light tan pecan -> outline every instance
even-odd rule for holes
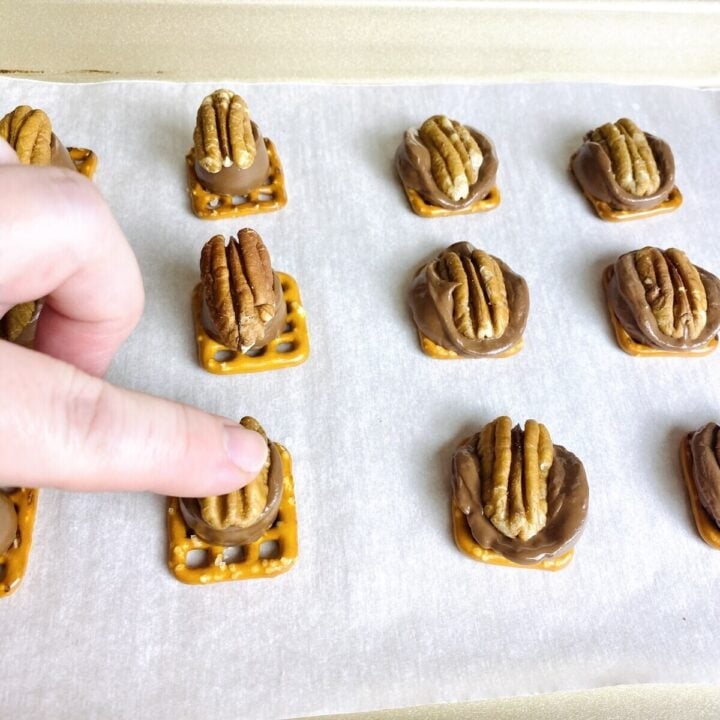
[[[635,252],[634,260],[636,269],[645,291],[645,298],[657,322],[658,328],[666,335],[673,338],[697,338],[706,325],[708,304],[704,285],[696,268],[682,251],[672,248],[664,252],[655,247],[647,247]]]
[[[269,493],[269,486],[268,482],[271,460],[269,452],[268,456],[262,469],[255,479],[243,487],[226,495],[205,497],[199,500],[202,519],[211,527],[217,530],[223,530],[229,528],[244,528],[253,525],[262,514],[266,507]],[[258,432],[267,442],[267,437],[264,430],[254,418],[244,417],[241,421],[241,425],[246,428]]]
[[[21,163],[28,165],[50,165],[52,156],[51,146],[52,138],[52,127],[49,119],[45,112],[22,104],[0,119],[0,137],[6,140],[15,150]]]
[[[225,168],[235,165],[242,169],[248,168],[253,164],[256,154],[256,146],[251,122],[246,103],[242,97],[228,90],[221,89],[204,98],[198,111],[194,134],[195,158],[202,168],[211,173],[216,173]]]
[[[640,197],[650,195],[656,192],[660,186],[661,179],[653,152],[643,131],[627,118],[623,118],[614,123],[607,123],[593,131],[590,135],[591,140],[600,144],[610,159],[613,172],[619,185],[627,192]]]
[[[430,153],[432,176],[439,189],[455,202],[468,197],[470,186],[477,182],[479,169],[483,161],[483,155],[476,141],[464,125],[445,116],[437,115],[426,120],[418,131],[418,136]]]
[[[460,333],[466,337],[474,339],[496,338],[502,336],[509,323],[509,308],[504,276],[495,258],[481,250],[474,249],[471,255],[461,255],[451,250],[446,251],[438,260],[436,267],[439,276],[448,281],[459,283],[453,293],[453,320]]]
[[[276,291],[269,253],[261,238],[254,230],[247,228],[239,231],[237,239],[231,237],[226,247],[224,236],[216,235],[204,245],[201,256],[201,273],[206,305],[219,338],[227,347],[244,352],[263,338],[266,324],[274,317],[276,309]]]
[[[485,514],[495,527],[507,537],[528,540],[545,527],[547,520],[547,478],[554,459],[554,448],[549,434],[545,426],[533,420],[526,421],[524,432],[518,424],[513,429],[510,417],[503,416],[485,426],[480,435],[477,451],[481,461],[481,495]]]

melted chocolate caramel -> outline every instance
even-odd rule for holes
[[[515,345],[522,336],[526,325],[529,308],[529,295],[526,281],[510,269],[502,260],[495,258],[502,271],[505,284],[510,315],[508,326],[500,337],[479,339],[468,338],[460,333],[453,318],[454,299],[453,293],[458,284],[440,278],[436,268],[437,262],[445,252],[454,252],[462,256],[471,256],[474,248],[469,242],[455,243],[417,271],[410,290],[410,304],[414,322],[422,334],[437,345],[469,357],[486,357],[500,354]]]
[[[583,144],[571,159],[571,170],[585,193],[590,196],[606,203],[613,209],[630,211],[647,210],[658,206],[666,200],[673,190],[675,179],[675,171],[674,158],[669,145],[662,140],[648,133],[644,133],[657,164],[661,180],[660,186],[656,192],[643,196],[634,195],[621,187],[617,181],[610,158],[600,143],[591,140],[591,131],[583,137]]]
[[[457,449],[453,457],[452,481],[454,502],[466,517],[468,525],[475,540],[483,548],[493,550],[512,562],[520,564],[537,564],[545,559],[559,555],[571,548],[579,538],[587,513],[589,491],[584,467],[577,457],[562,446],[554,445],[554,459],[547,478],[547,523],[538,533],[526,541],[508,537],[498,530],[484,514],[481,490],[481,459],[479,453],[480,432],[467,440]]]
[[[282,461],[276,443],[269,443],[270,465],[268,476],[268,495],[265,509],[258,519],[251,525],[247,527],[230,527],[223,529],[218,529],[211,526],[202,518],[200,506],[197,498],[180,498],[179,504],[184,519],[188,526],[201,538],[209,543],[227,546],[246,545],[260,538],[263,534],[275,521],[282,496],[283,482]]]
[[[690,435],[689,440],[692,459],[692,477],[697,489],[700,502],[710,517],[720,529],[720,427],[712,422]]]
[[[223,167],[218,173],[211,173],[206,170],[196,161],[194,167],[197,178],[203,187],[210,192],[223,195],[242,196],[264,184],[268,178],[269,172],[269,160],[264,140],[256,124],[252,122],[253,135],[256,143],[256,156],[251,166],[243,169],[234,164],[228,167]]]
[[[428,204],[447,209],[463,209],[486,197],[495,184],[498,166],[498,161],[493,144],[486,136],[469,126],[465,126],[477,143],[483,155],[483,160],[478,172],[477,181],[470,186],[468,197],[455,202],[439,189],[432,175],[430,153],[420,139],[416,127],[405,131],[404,139],[397,151],[395,160],[396,168],[405,187],[415,190]]]

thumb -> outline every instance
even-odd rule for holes
[[[0,486],[48,486],[76,490],[147,490],[176,496],[206,496],[222,494],[245,485],[257,476],[267,457],[267,442],[257,433],[247,430],[231,420],[208,414],[188,406],[118,388],[80,371],[70,365],[0,340],[0,397],[3,401],[0,416]]]

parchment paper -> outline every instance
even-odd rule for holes
[[[4,653],[0,705],[8,718],[271,718],[467,700],[641,682],[716,682],[720,676],[719,610],[720,554],[706,546],[695,531],[679,469],[678,446],[683,434],[720,417],[719,353],[704,359],[634,359],[618,349],[611,334],[600,283],[601,271],[621,253],[647,244],[684,249],[696,264],[720,274],[720,147],[718,94],[691,90],[581,85],[396,87],[226,84],[244,96],[259,127],[274,141],[286,170],[289,205],[278,213],[231,221],[203,222],[189,213],[183,158],[191,143],[196,107],[213,85],[118,83],[75,86],[0,79],[3,114],[22,102],[45,108],[64,144],[93,148],[101,158],[96,179],[140,258],[147,294],[146,314],[108,373],[114,383],[180,400],[234,418],[251,413],[294,455],[301,559],[292,571],[275,579],[197,587],[183,586],[167,571],[164,499],[150,494],[82,494],[42,491],[29,569],[19,592],[0,603]],[[556,442],[575,452],[585,463],[591,490],[589,518],[571,567],[557,574],[476,564],[454,548],[449,523],[449,467],[455,443],[500,414],[543,420]],[[249,226],[261,232],[277,268],[297,278],[308,314],[312,357],[300,368],[247,376],[213,377],[197,365],[189,308],[201,246],[210,236]],[[406,305],[413,269],[445,246],[465,239],[505,260],[530,284],[531,310],[522,353],[504,360],[435,361],[421,354]],[[685,204],[673,215],[623,224],[600,222],[567,173],[568,160],[586,130],[624,115],[671,143]],[[485,131],[497,144],[502,205],[485,215],[426,220],[411,213],[393,170],[393,155],[404,129],[442,112]]]

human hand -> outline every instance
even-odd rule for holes
[[[259,473],[268,450],[262,437],[229,420],[180,404],[115,387],[99,379],[142,314],[144,296],[140,272],[131,249],[98,190],[80,174],[60,168],[21,165],[11,147],[0,138],[0,318],[16,303],[46,298],[38,323],[33,352],[0,339],[0,486],[56,487],[77,490],[148,490],[176,496],[205,496],[222,494],[246,484]]]

